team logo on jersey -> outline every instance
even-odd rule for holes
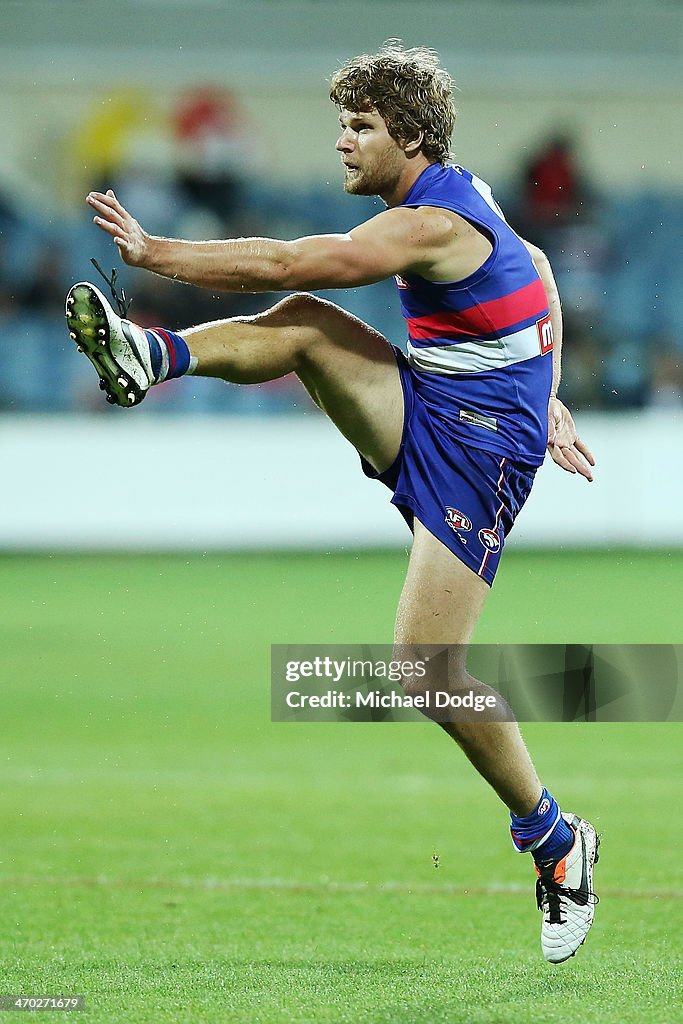
[[[487,548],[491,553],[497,552],[500,548],[500,540],[498,534],[492,530],[487,528],[483,528],[479,530],[478,536],[483,546]]]
[[[461,530],[468,532],[472,530],[472,522],[465,514],[454,508],[450,507],[446,507],[446,522],[454,532]]]
[[[548,314],[537,322],[537,327],[539,335],[540,349],[541,354],[545,355],[553,350],[553,331],[550,312]]]
[[[396,283],[399,289],[407,289],[410,287],[408,283],[404,278],[399,275],[394,275]]]

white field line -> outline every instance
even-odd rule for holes
[[[43,886],[73,888],[103,888],[140,890],[151,889],[180,889],[221,892],[242,891],[276,891],[296,893],[337,894],[420,894],[452,896],[513,896],[529,894],[532,884],[495,882],[487,885],[460,886],[449,883],[398,882],[390,881],[381,883],[347,882],[322,879],[315,881],[301,881],[279,878],[194,878],[182,877],[177,879],[152,877],[140,879],[117,878],[103,875],[91,876],[44,876],[26,875],[0,877],[0,887],[6,889],[30,886]],[[615,899],[651,900],[683,898],[683,889],[663,889],[629,890],[599,886],[597,891],[601,897]]]

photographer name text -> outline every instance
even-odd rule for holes
[[[376,690],[365,693],[358,691],[350,693],[340,690],[328,690],[318,694],[308,694],[294,690],[286,693],[285,698],[288,707],[294,709],[354,709],[364,708],[401,709],[442,709],[447,707],[468,709],[477,712],[483,712],[497,707],[497,698],[492,695],[475,694],[472,690],[454,694],[444,691],[429,691],[412,695]]]

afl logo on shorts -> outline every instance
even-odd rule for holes
[[[472,528],[472,523],[469,518],[457,509],[450,507],[446,507],[446,522],[454,531],[461,530],[469,532]]]
[[[406,280],[402,276],[398,275],[394,275],[395,281],[399,289],[408,289],[411,287]]]
[[[488,549],[491,553],[496,552],[500,549],[500,540],[498,534],[492,530],[485,528],[481,528],[478,534],[479,539],[484,547]]]

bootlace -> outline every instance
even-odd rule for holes
[[[132,299],[127,299],[125,291],[122,287],[119,292],[116,286],[117,276],[117,272],[115,268],[112,269],[111,278],[107,276],[95,258],[91,258],[91,262],[109,286],[113,298],[118,308],[119,314],[122,318],[126,318],[129,309],[132,303]]]
[[[536,880],[536,900],[538,909],[543,911],[547,905],[549,923],[566,924],[561,915],[562,903],[562,898],[570,900],[578,905],[584,906],[590,903],[596,904],[600,901],[597,895],[581,889],[575,889],[557,883],[551,873],[553,869],[552,865],[548,873],[542,870],[541,876]]]

